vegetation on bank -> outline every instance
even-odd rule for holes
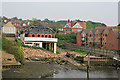
[[[4,34],[2,34],[2,50],[3,50],[10,54],[14,55],[14,56],[16,60],[17,61],[18,61],[22,64],[24,64],[24,56],[23,51],[24,50],[20,49],[22,43],[23,42],[19,41],[14,44],[10,41],[11,40],[6,39]]]
[[[66,45],[67,43],[71,43],[75,44],[76,42],[76,33],[72,32],[73,33],[68,33],[65,35],[57,33],[56,33],[55,37],[59,39],[58,40],[57,46],[63,49],[66,49]]]
[[[84,50],[78,49],[72,49],[69,51],[73,51],[84,54],[88,54],[88,52]]]

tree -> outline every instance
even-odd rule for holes
[[[35,18],[33,18],[32,21],[33,25],[37,24],[35,23],[40,23],[40,21]]]

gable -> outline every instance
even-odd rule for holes
[[[3,26],[6,27],[15,27],[14,24],[13,26],[11,22],[8,22],[8,23]]]
[[[67,24],[63,27],[66,28],[70,28],[70,25]]]
[[[71,28],[83,28],[78,22]]]

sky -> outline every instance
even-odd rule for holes
[[[57,20],[55,21],[62,20],[66,20],[70,19],[74,20],[79,19],[84,21],[88,21],[88,20],[92,21],[105,23],[106,25],[111,26],[116,26],[118,23],[118,0],[104,0],[104,2],[101,0],[95,0],[97,1],[92,0],[90,3],[88,0],[84,0],[87,2],[83,2],[83,0],[79,1],[75,0],[69,0],[69,2],[66,0],[66,2],[61,1],[63,0],[58,0],[56,1],[52,0],[48,2],[48,0],[44,0],[44,2],[43,2],[40,0],[39,1],[35,0],[26,0],[26,2],[22,0],[17,0],[22,2],[17,2],[14,0],[3,0],[2,5],[2,15],[5,16],[10,17],[10,18],[15,16],[19,18],[28,19],[36,18],[39,19],[43,20],[43,19],[47,18],[51,20]],[[57,2],[58,1],[60,2]]]

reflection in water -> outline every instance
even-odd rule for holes
[[[89,72],[89,77],[92,78],[119,78],[118,74],[119,75],[120,75],[120,71],[118,71],[114,68],[104,67],[100,67],[98,68],[94,68],[96,69]],[[87,78],[87,72],[79,70],[66,70],[68,71],[63,70],[59,70],[59,73],[54,76],[54,78]]]

